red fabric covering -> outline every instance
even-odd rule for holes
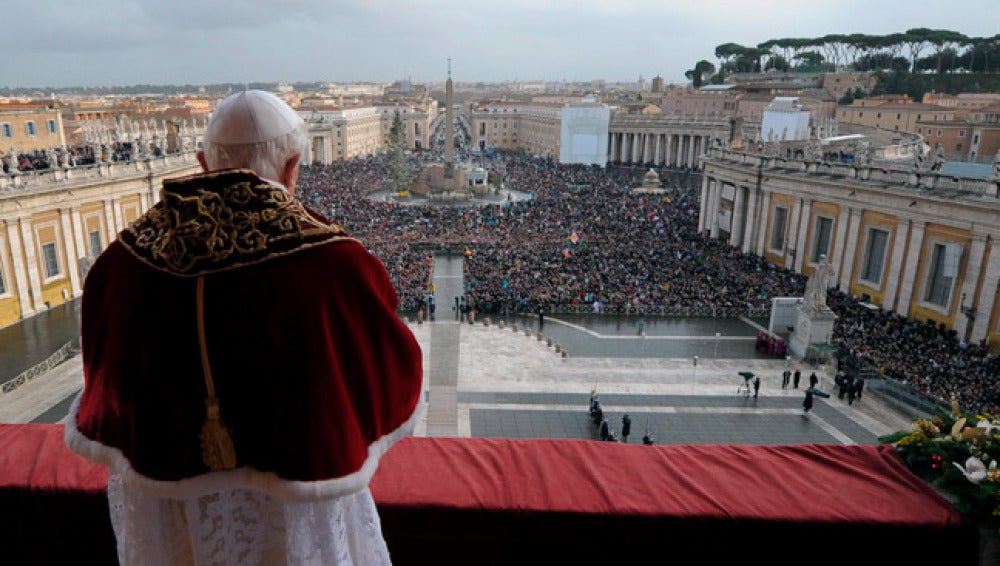
[[[385,455],[371,485],[394,564],[494,564],[612,560],[616,563],[681,563],[695,558],[707,566],[731,561],[772,564],[921,564],[976,565],[978,534],[946,501],[909,471],[890,447],[814,445],[768,447],[715,445],[647,446],[572,440],[511,440],[419,437],[403,439]],[[8,536],[0,562],[12,564],[114,564],[114,540],[108,519],[105,469],[70,452],[62,444],[62,425],[0,425],[0,529]]]
[[[22,425],[0,424],[0,529],[6,542],[0,552],[0,563],[13,565],[88,564],[101,565],[117,563],[114,534],[110,523],[106,493],[108,477],[107,469],[71,453],[64,443],[64,428],[60,425]]]
[[[392,555],[398,564],[420,563],[432,556],[434,564],[515,563],[531,554],[563,563],[568,560],[641,560],[645,557],[684,558],[711,565],[736,560],[767,564],[839,561],[890,564],[922,563],[977,564],[977,533],[944,499],[907,469],[892,447],[813,445],[767,447],[718,445],[648,446],[589,441],[414,438],[404,440],[386,455],[371,485]]]

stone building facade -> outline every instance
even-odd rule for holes
[[[809,276],[825,253],[835,273],[833,282],[850,295],[913,319],[943,324],[968,341],[988,341],[993,352],[1000,351],[1000,209],[999,176],[991,179],[950,177],[904,167],[894,169],[861,165],[778,158],[711,148],[705,158],[698,229],[708,237],[725,239],[733,246],[763,256],[773,263]]]
[[[66,138],[61,110],[53,105],[35,104],[26,104],[22,105],[6,104],[0,106],[0,152],[6,155],[11,149],[18,153],[29,153],[33,151],[66,146]]]
[[[46,309],[74,299],[82,294],[81,267],[98,254],[124,229],[156,202],[163,178],[187,175],[201,170],[192,151],[153,159],[101,164],[86,167],[62,168],[20,175],[0,175],[0,326],[6,326]]]

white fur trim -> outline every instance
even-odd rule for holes
[[[377,469],[380,458],[399,440],[412,434],[416,424],[426,407],[425,396],[422,391],[417,405],[408,420],[395,430],[383,436],[369,445],[368,456],[360,469],[346,476],[327,480],[311,481],[284,480],[272,472],[263,472],[247,467],[218,472],[212,472],[176,481],[157,480],[136,472],[121,451],[84,436],[76,427],[76,420],[83,391],[73,401],[65,424],[65,441],[70,450],[86,458],[106,466],[112,471],[120,474],[127,484],[155,496],[167,498],[181,498],[196,497],[224,489],[246,489],[267,494],[277,499],[289,501],[312,501],[345,495],[356,492],[366,487]]]

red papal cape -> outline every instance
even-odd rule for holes
[[[398,439],[411,433],[423,405],[421,351],[411,331],[397,315],[398,299],[383,264],[355,240],[290,197],[283,188],[241,169],[165,180],[160,201],[101,254],[86,278],[82,310],[82,342],[85,385],[68,418],[66,438],[69,448],[120,473],[132,485],[161,497],[187,497],[244,486],[289,501],[340,496],[366,487],[383,453]],[[221,416],[235,448],[236,468],[212,473],[203,461],[199,435],[205,420],[207,391],[197,323],[196,280],[204,278],[204,342]]]

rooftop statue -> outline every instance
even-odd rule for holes
[[[826,303],[827,291],[833,272],[832,266],[827,262],[827,256],[824,254],[819,257],[819,262],[810,276],[807,281],[804,298],[806,307],[812,310],[824,310],[828,308]]]

